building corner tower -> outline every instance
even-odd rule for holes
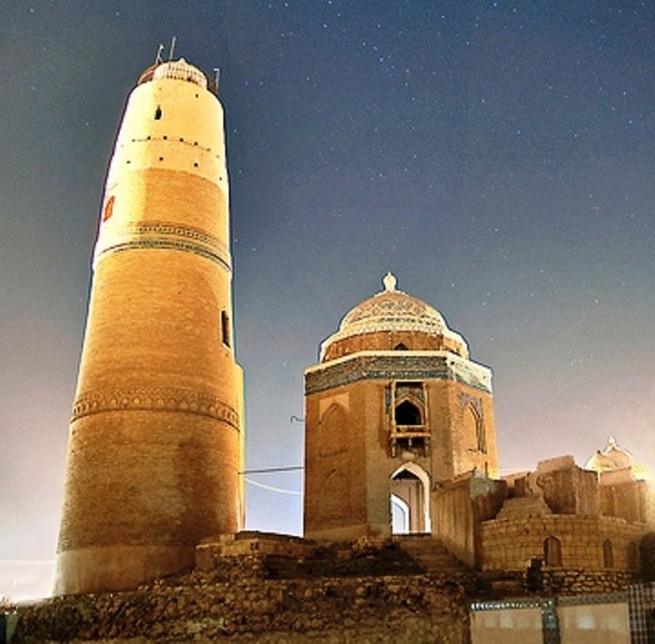
[[[239,530],[242,512],[241,490],[243,378],[235,359],[233,342],[228,193],[222,108],[210,78],[182,59],[158,64],[146,70],[128,99],[107,178],[94,260],[94,273],[75,401],[70,426],[65,491],[57,554],[55,595],[128,589],[150,579],[182,570],[193,563],[196,544],[204,538]]]

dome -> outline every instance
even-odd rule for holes
[[[619,447],[613,436],[609,438],[608,443],[605,449],[601,451],[597,451],[585,464],[585,468],[599,472],[603,472],[626,468],[638,468],[637,464],[633,456],[626,450]]]
[[[445,348],[467,357],[466,343],[460,335],[449,329],[443,317],[436,309],[417,298],[396,289],[397,279],[389,272],[383,279],[384,289],[351,309],[343,318],[337,332],[323,342],[321,354],[322,358],[327,355],[330,347],[345,340],[359,336],[384,333],[411,334],[443,339],[447,346],[441,347],[430,346],[429,348]],[[376,347],[358,347],[359,349],[380,348]],[[428,349],[428,346],[416,348]]]
[[[424,302],[395,288],[396,281],[394,275],[388,274],[385,278],[385,289],[356,306],[344,316],[339,328],[340,333],[351,335],[359,333],[378,331],[400,330],[417,331],[430,334],[441,335],[448,330],[445,320],[438,311]]]

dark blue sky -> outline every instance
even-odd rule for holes
[[[379,289],[385,271],[396,272],[400,288],[434,305],[469,342],[472,358],[494,368],[497,429],[502,472],[532,467],[541,459],[570,453],[582,464],[611,435],[655,469],[654,204],[655,5],[651,2],[403,0],[254,1],[29,0],[0,3],[0,131],[0,427],[3,444],[0,456],[4,522],[0,534],[0,559],[50,559],[56,543],[67,433],[86,309],[92,250],[107,163],[126,96],[162,44],[177,36],[176,53],[208,71],[220,66],[231,178],[237,353],[246,373],[249,469],[301,465],[303,426],[288,419],[303,415],[302,371],[316,360],[318,343],[335,330],[344,312]],[[249,528],[300,533],[300,496],[247,486]],[[297,473],[251,475],[253,481],[298,494],[303,478]]]

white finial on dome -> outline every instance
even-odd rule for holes
[[[385,291],[392,292],[396,290],[397,279],[390,271],[383,277],[382,281],[384,286]]]

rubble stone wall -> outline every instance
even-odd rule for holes
[[[580,569],[551,569],[543,572],[543,593],[566,596],[597,593],[609,593],[627,590],[629,586],[639,582],[639,577],[634,573],[622,571],[592,571]]]
[[[465,597],[466,577],[455,578],[450,574],[340,578],[265,580],[250,577],[251,562],[244,558],[241,578],[230,581],[217,581],[208,573],[194,572],[174,581],[166,580],[128,592],[59,597],[20,608],[18,641],[33,642],[58,641],[76,642],[106,640],[146,641],[150,640],[179,642],[191,639],[272,642],[340,642],[344,641],[469,643],[469,628]]]

